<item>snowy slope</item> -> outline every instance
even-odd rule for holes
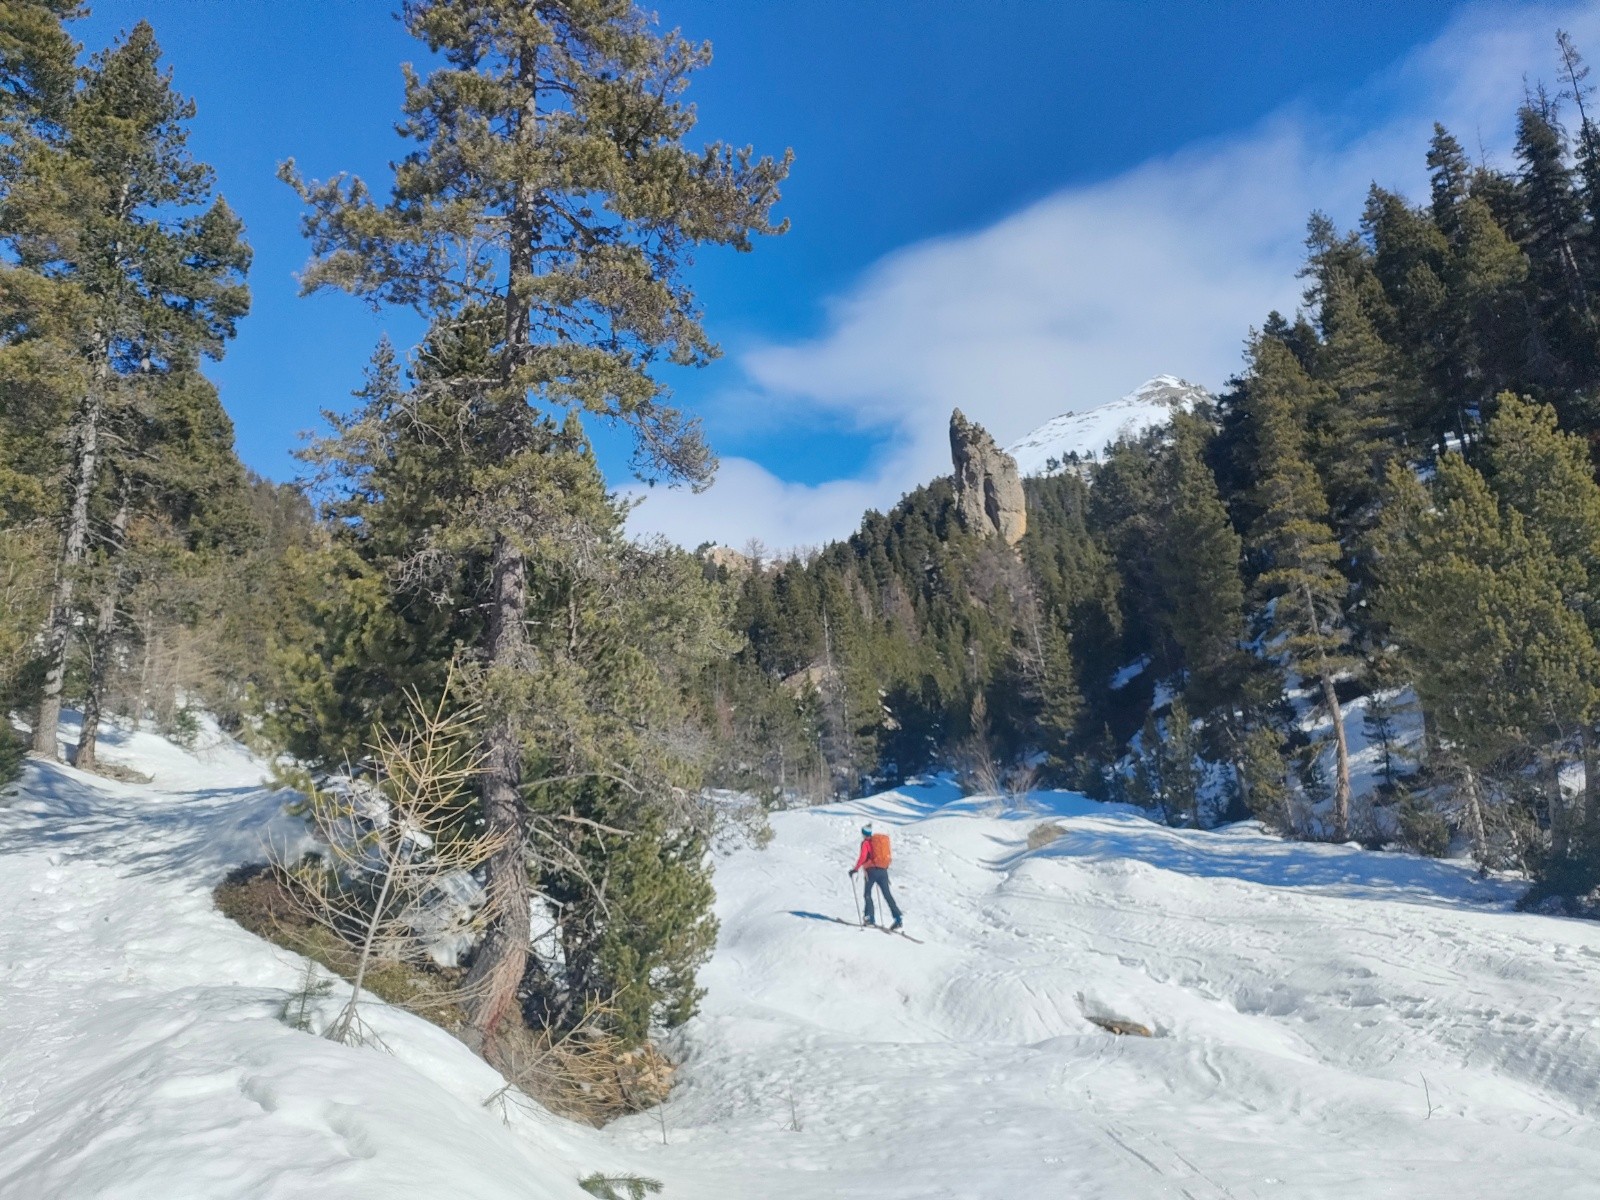
[[[245,932],[214,911],[208,889],[231,864],[261,857],[265,840],[289,845],[297,828],[281,816],[281,801],[260,788],[262,764],[213,733],[197,755],[143,732],[113,731],[110,758],[170,784],[120,785],[55,765],[29,764],[20,786],[0,796],[0,1129],[0,1197],[4,1200],[295,1200],[312,1195],[351,1200],[537,1200],[584,1197],[575,1180],[588,1171],[626,1167],[596,1134],[536,1111],[484,1107],[502,1079],[441,1030],[406,1014],[374,1008],[370,1013],[388,1049],[348,1048],[290,1029],[277,1016],[297,982],[302,961]],[[196,784],[209,771],[218,777],[210,788]]]
[[[1007,448],[1024,476],[1049,474],[1049,460],[1064,461],[1072,452],[1082,457],[1101,454],[1108,446],[1124,437],[1136,437],[1150,427],[1167,424],[1175,411],[1190,409],[1210,395],[1205,389],[1170,375],[1159,375],[1120,399],[1086,411],[1059,415]]]
[[[1592,1122],[1600,1076],[1600,926],[1512,913],[1513,885],[1479,880],[1464,866],[1326,845],[1286,844],[1244,826],[1214,833],[1178,831],[1062,793],[1037,797],[1065,826],[1066,837],[1032,853],[1025,842],[1039,815],[995,815],[934,785],[841,806],[779,815],[770,848],[733,857],[718,868],[722,944],[708,973],[705,1011],[682,1041],[688,1060],[666,1114],[672,1144],[662,1149],[653,1117],[622,1123],[673,1197],[865,1198],[1428,1197],[1591,1194],[1600,1173],[1600,1131]],[[895,891],[922,945],[817,919],[854,915],[844,875],[861,815],[895,828]],[[1153,1040],[1110,1037],[1086,1021],[1086,1013],[1140,1020],[1159,1032]]]
[[[779,814],[767,849],[738,848],[716,862],[721,943],[706,971],[704,1012],[672,1040],[684,1066],[666,1108],[592,1132],[528,1108],[484,1106],[500,1079],[443,1033],[402,1013],[371,1011],[390,1050],[344,1048],[290,1029],[275,1018],[299,964],[214,913],[206,890],[224,866],[256,852],[261,836],[289,837],[241,755],[211,749],[222,783],[196,787],[200,758],[124,738],[129,765],[165,763],[180,785],[119,785],[33,764],[15,798],[0,797],[0,1139],[0,1200],[279,1197],[580,1197],[574,1179],[590,1170],[635,1171],[663,1180],[665,1200],[1154,1198],[1584,1196],[1600,1176],[1600,1131],[1593,1120],[1600,1079],[1600,925],[1511,912],[1514,883],[1478,879],[1465,865],[1274,840],[1251,828],[1179,832],[1066,793],[1036,794],[1031,812],[1003,811],[938,782],[843,805]],[[863,815],[894,833],[896,893],[921,944],[828,921],[855,916],[846,876]],[[1118,1016],[1151,1025],[1157,1038],[1113,1038],[1086,1015]],[[1030,852],[1027,834],[1046,819],[1065,829],[1062,838]]]

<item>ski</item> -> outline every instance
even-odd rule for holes
[[[824,920],[829,922],[864,931],[870,929],[887,934],[899,936],[917,944],[925,944],[922,939],[916,938],[903,930],[896,930],[875,924],[869,925],[864,922],[852,922],[841,918],[811,913],[793,915],[803,915],[811,919]]]
[[[911,935],[902,929],[898,930],[876,925],[868,925],[864,923],[860,926],[863,930],[872,929],[890,935],[899,936],[917,944],[924,944],[922,940]]]

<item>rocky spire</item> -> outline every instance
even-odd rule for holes
[[[1026,528],[1026,511],[1024,493],[1016,463],[1013,458],[999,448],[990,434],[980,426],[970,421],[958,409],[953,411],[950,424],[950,438],[959,516],[968,531],[987,536],[1000,536],[1012,547],[1022,539]]]

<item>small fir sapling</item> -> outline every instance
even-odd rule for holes
[[[429,707],[413,696],[409,721],[398,733],[379,727],[371,747],[375,770],[370,789],[308,787],[304,814],[324,846],[324,857],[310,856],[292,864],[277,864],[305,916],[356,946],[356,959],[349,997],[324,1035],[341,1043],[365,1040],[360,1011],[364,978],[375,962],[421,960],[440,933],[437,911],[451,884],[478,869],[498,849],[502,836],[484,833],[470,819],[469,788],[480,764],[473,737],[473,713],[448,713],[444,701]],[[480,908],[471,921],[480,926],[487,914]]]

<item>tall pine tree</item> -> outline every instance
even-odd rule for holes
[[[1202,455],[1207,431],[1201,418],[1181,413],[1175,420],[1171,457],[1172,484],[1156,550],[1155,575],[1161,590],[1161,604],[1167,633],[1180,649],[1186,678],[1185,693],[1203,717],[1227,697],[1229,678],[1237,662],[1244,625],[1244,591],[1240,571],[1242,545],[1218,493],[1214,478]]]
[[[107,477],[118,455],[148,454],[149,444],[129,431],[150,420],[149,398],[166,380],[195,372],[202,356],[218,357],[249,302],[243,279],[251,258],[238,220],[213,190],[213,173],[187,152],[187,128],[195,106],[174,91],[150,26],[140,22],[118,45],[92,59],[74,91],[51,93],[49,117],[26,129],[14,127],[0,207],[0,231],[13,258],[7,281],[17,312],[12,340],[55,368],[55,386],[74,395],[65,441],[69,448],[51,605],[44,638],[44,677],[35,725],[33,753],[45,758],[57,755],[57,726],[82,575],[91,549],[96,504],[109,498],[109,524],[115,529],[120,483]],[[59,60],[51,56],[51,88],[59,90]],[[122,548],[114,541],[105,550],[114,560]]]
[[[530,719],[526,671],[536,656],[525,619],[546,559],[571,560],[592,524],[572,508],[583,489],[562,459],[574,454],[563,414],[577,411],[623,426],[634,434],[637,467],[646,477],[703,483],[713,464],[696,428],[669,404],[656,365],[704,363],[713,353],[682,272],[697,244],[749,248],[752,235],[779,231],[769,216],[787,165],[720,145],[693,151],[685,143],[696,118],[682,97],[691,74],[709,60],[709,48],[660,31],[630,0],[407,0],[402,19],[443,63],[426,77],[408,72],[402,135],[415,146],[397,168],[388,200],[379,202],[358,179],[304,184],[289,163],[284,172],[313,210],[306,224],[317,258],[305,276],[305,288],[335,287],[421,312],[438,342],[472,347],[444,369],[420,378],[424,403],[439,405],[459,421],[444,468],[455,490],[443,549],[472,566],[465,582],[486,616],[476,646],[487,718],[479,796],[488,829],[507,840],[488,868],[495,919],[471,967],[472,1027],[480,1044],[488,1043],[516,1003],[529,953],[527,815],[523,783]]]
[[[1332,725],[1336,766],[1333,793],[1333,837],[1342,841],[1349,835],[1350,757],[1344,722],[1335,687],[1335,675],[1348,667],[1348,636],[1343,608],[1349,584],[1339,568],[1340,548],[1331,528],[1326,497],[1305,452],[1304,415],[1318,403],[1321,391],[1284,344],[1272,338],[1258,338],[1252,347],[1249,395],[1261,460],[1255,507],[1260,514],[1250,532],[1249,546],[1259,571],[1257,587],[1273,612],[1268,634],[1297,674],[1317,681],[1324,710]]]

